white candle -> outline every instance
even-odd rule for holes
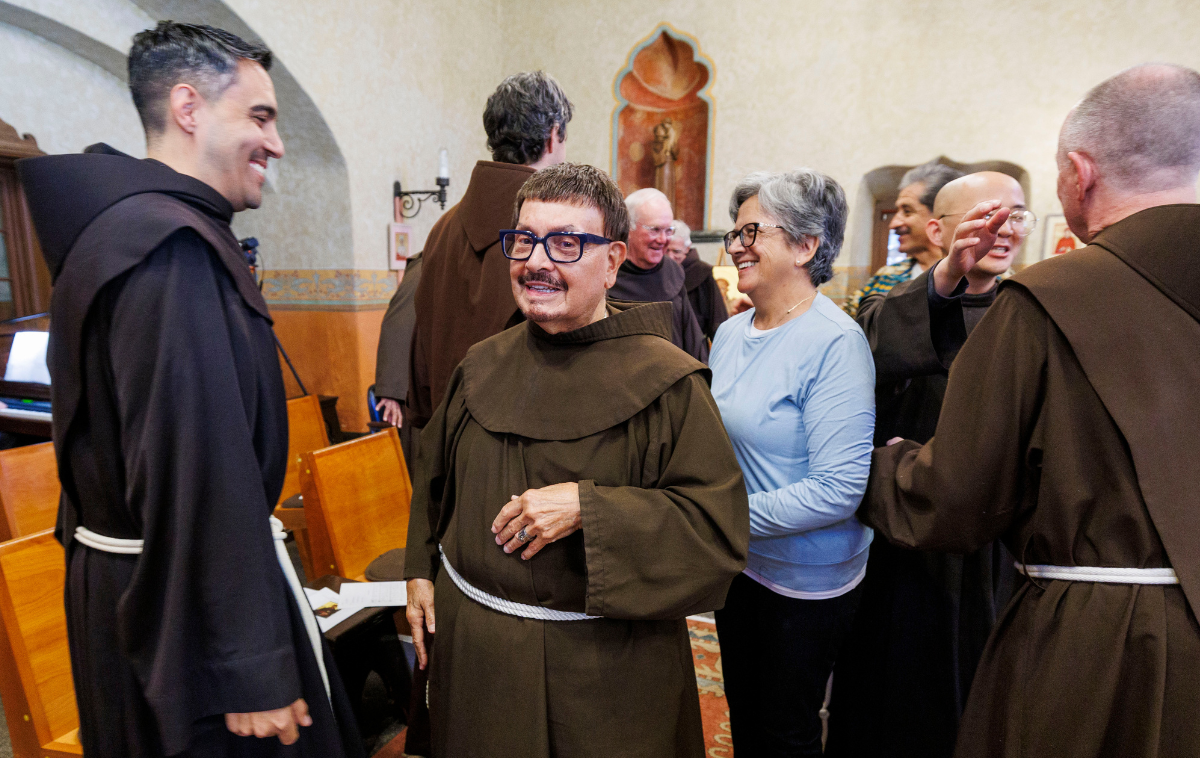
[[[438,178],[449,179],[449,165],[448,150],[444,148],[440,150],[439,161],[439,169]]]

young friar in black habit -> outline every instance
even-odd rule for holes
[[[283,485],[288,441],[285,397],[269,314],[229,225],[234,212],[259,207],[268,159],[282,157],[268,49],[211,27],[164,22],[136,36],[129,58],[131,92],[147,133],[148,160],[139,160],[99,144],[80,154],[32,158],[17,164],[54,283],[49,364],[52,380],[54,439],[63,491],[56,531],[67,552],[66,603],[69,642],[84,754],[92,758],[291,755],[356,758],[364,751],[346,695],[282,545],[282,527],[268,520]]]

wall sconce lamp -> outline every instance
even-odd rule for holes
[[[444,211],[447,198],[447,188],[450,182],[449,177],[449,170],[448,151],[442,148],[439,155],[439,172],[436,180],[439,190],[402,191],[400,180],[395,181],[393,186],[395,211],[396,217],[413,218],[418,214],[425,200],[436,200]]]

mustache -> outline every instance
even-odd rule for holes
[[[520,275],[517,280],[519,285],[524,286],[533,283],[539,283],[559,288],[566,292],[567,288],[565,281],[547,272],[539,271],[527,272]]]
[[[265,149],[260,148],[253,151],[250,157],[250,160],[255,161],[260,161],[267,162],[269,158],[268,154]]]

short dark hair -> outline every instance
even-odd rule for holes
[[[545,150],[545,145],[556,125],[560,140],[565,140],[567,124],[573,116],[573,107],[555,79],[542,71],[517,74],[507,77],[488,98],[483,116],[483,121],[493,159],[498,162],[527,165],[539,161]]]
[[[923,189],[918,199],[931,213],[937,194],[946,184],[963,176],[963,172],[936,161],[932,161],[911,169],[902,176],[898,189],[902,191],[907,187],[918,183],[923,185]]]
[[[272,52],[260,43],[248,42],[229,32],[209,26],[160,21],[154,29],[141,32],[134,36],[128,60],[129,84],[135,106],[147,134],[161,133],[167,124],[167,103],[171,89],[180,82],[190,84],[207,99],[217,98],[235,81],[239,60],[256,62],[268,71],[272,65]]]
[[[613,241],[627,242],[630,224],[629,215],[619,188],[607,173],[588,164],[563,163],[542,169],[529,178],[518,193],[515,202],[513,225],[517,225],[523,203],[527,200],[546,202],[560,202],[599,209],[604,219],[604,236]]]

